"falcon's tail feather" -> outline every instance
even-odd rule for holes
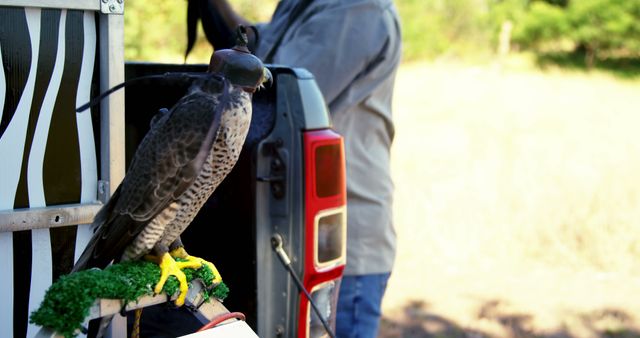
[[[92,224],[92,226],[94,229],[94,234],[85,248],[78,260],[73,267],[71,273],[84,270],[88,268],[93,267],[90,263],[96,246],[99,238],[100,237],[97,233],[107,220],[108,216],[112,210],[115,203],[110,202],[103,206],[100,210],[96,215]]]
[[[122,249],[126,244],[130,237],[126,236],[119,236],[118,240],[107,248],[102,245],[103,236],[107,227],[117,227],[122,222],[135,222],[125,215],[121,215],[113,218],[113,210],[116,204],[120,191],[119,187],[109,201],[97,214],[92,225],[94,228],[94,234],[76,263],[70,272],[75,272],[95,267],[104,268],[111,262],[115,252]]]

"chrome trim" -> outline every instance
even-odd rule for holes
[[[346,206],[342,206],[337,208],[327,209],[320,211],[315,215],[314,222],[314,264],[315,268],[320,269],[325,269],[329,267],[334,267],[338,265],[346,263],[346,237],[347,235],[346,230],[347,226],[346,211]],[[341,253],[339,257],[335,259],[325,262],[320,263],[318,259],[318,232],[319,222],[320,218],[337,214],[342,213],[342,234]]]
[[[313,310],[311,308],[311,301],[307,300],[307,312],[306,334],[305,338],[310,338],[311,318]],[[326,281],[314,286],[309,290],[309,294],[313,299],[313,293],[318,290],[323,288],[330,284],[333,284],[333,287],[336,287],[336,279]],[[328,333],[322,337],[329,337]],[[336,305],[336,309],[332,309],[337,312],[337,302]]]

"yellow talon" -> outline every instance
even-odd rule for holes
[[[175,276],[179,282],[179,287],[180,293],[178,297],[175,301],[176,306],[181,306],[184,304],[185,300],[188,290],[188,286],[185,274],[180,270],[180,266],[179,262],[176,262],[169,253],[165,253],[161,258],[159,265],[161,272],[161,276],[158,282],[155,287],[154,291],[157,295],[161,292],[167,279],[171,275]]]
[[[179,247],[171,251],[170,255],[175,258],[181,258],[187,261],[181,262],[175,262],[181,268],[186,268],[199,269],[203,264],[208,266],[211,270],[214,276],[213,285],[219,284],[222,280],[221,276],[214,264],[201,258],[194,256],[189,255],[183,247]]]

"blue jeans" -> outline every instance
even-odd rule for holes
[[[347,276],[343,276],[340,287],[337,310],[336,327],[336,334],[338,338],[375,338],[378,332],[379,322],[381,315],[381,302],[386,288],[390,273],[378,274]]]

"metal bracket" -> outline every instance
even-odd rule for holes
[[[97,194],[98,200],[105,204],[107,203],[110,196],[109,197],[110,186],[109,181],[102,180],[98,180],[98,187]]]
[[[86,224],[92,223],[95,216],[101,208],[102,204],[97,202],[86,204],[80,204],[58,205],[46,207],[18,209],[0,210],[0,232],[11,232],[27,230],[59,227],[71,225]]]
[[[265,153],[272,156],[270,167],[270,172],[269,176],[263,176],[257,177],[257,181],[270,183],[273,196],[277,199],[282,199],[285,195],[286,191],[287,157],[287,151],[283,148],[284,142],[280,137],[276,141],[272,142],[266,143],[264,149]]]
[[[120,14],[120,15],[124,14],[124,0],[100,0],[100,9],[101,13],[106,14]]]

